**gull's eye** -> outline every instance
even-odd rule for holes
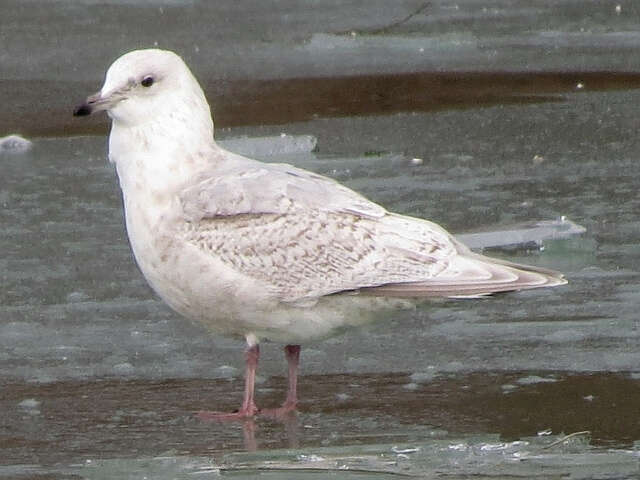
[[[141,85],[145,87],[149,87],[153,85],[154,82],[154,78],[153,77],[149,75],[144,77],[141,82]]]

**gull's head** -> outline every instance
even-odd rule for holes
[[[132,51],[118,58],[108,69],[102,89],[97,93],[90,96],[74,110],[74,116],[85,116],[100,111],[106,111],[116,124],[135,127],[156,120],[164,121],[168,119],[193,124],[197,122],[211,123],[210,110],[200,86],[182,59],[173,52],[156,49]]]

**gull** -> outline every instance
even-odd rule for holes
[[[208,412],[216,419],[243,419],[261,413],[254,400],[254,386],[261,339],[283,343],[288,366],[288,392],[283,405],[273,411],[280,416],[297,409],[297,374],[301,344],[331,336],[349,327],[370,321],[383,312],[409,307],[432,297],[477,297],[496,293],[566,284],[562,274],[538,267],[519,265],[474,253],[437,224],[429,221],[393,213],[330,178],[286,164],[267,164],[227,151],[215,142],[212,115],[203,91],[184,61],[174,52],[156,49],[130,51],[116,60],[107,71],[103,87],[74,110],[75,117],[106,110],[112,122],[109,138],[109,159],[115,166],[122,194],[127,233],[136,262],[152,289],[176,312],[216,334],[245,338],[245,392],[241,408],[233,413]]]

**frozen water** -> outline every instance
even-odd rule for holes
[[[153,297],[134,265],[123,227],[119,194],[112,169],[105,160],[105,138],[34,138],[33,148],[14,158],[3,157],[0,185],[0,384],[0,478],[194,478],[227,475],[236,478],[397,478],[399,473],[457,478],[637,478],[640,445],[637,413],[640,394],[638,309],[640,305],[639,178],[640,139],[637,130],[638,15],[634,3],[586,1],[433,1],[419,14],[416,2],[255,2],[250,10],[236,2],[6,0],[1,18],[0,136],[19,131],[31,139],[33,129],[57,136],[80,131],[68,115],[74,102],[100,85],[105,65],[135,45],[178,49],[203,81],[219,125],[268,124],[260,127],[219,128],[218,133],[268,160],[293,162],[336,178],[396,211],[433,219],[454,232],[504,232],[519,224],[564,216],[587,229],[580,237],[544,241],[544,250],[521,248],[490,252],[508,259],[557,268],[567,273],[571,284],[562,290],[509,295],[470,302],[438,302],[303,349],[300,416],[296,425],[261,422],[246,426],[201,424],[191,417],[193,410],[234,408],[242,393],[240,342],[211,336],[178,318]],[[280,346],[264,345],[261,365],[263,405],[277,405],[286,389]],[[432,68],[424,93],[413,87],[407,101],[379,78],[352,77],[383,73],[404,75]],[[458,104],[415,105],[416,98],[439,97],[438,78],[458,87],[452,102],[469,89],[491,94]],[[361,97],[339,96],[339,89],[316,92],[304,79],[322,77],[315,85],[355,78]],[[500,77],[464,75],[491,72],[552,72],[551,80],[538,76],[515,77],[506,95]],[[592,431],[593,445],[582,436],[545,448],[571,432]],[[302,81],[298,96],[289,94],[287,79]],[[251,137],[270,138],[260,145],[248,146]],[[273,98],[292,107],[273,111]],[[251,447],[263,450],[257,454],[233,453]],[[518,383],[534,377],[558,381]],[[597,91],[615,84],[621,91]],[[282,94],[262,97],[266,88]],[[310,121],[282,125],[300,117]]]
[[[23,153],[29,150],[32,146],[32,142],[18,135],[11,135],[0,138],[0,155],[5,154],[18,154]]]
[[[431,371],[421,372],[412,373],[409,378],[414,382],[419,383],[425,383],[433,381],[438,375],[438,374],[433,367]]]
[[[214,100],[217,125],[261,124],[277,117],[280,124],[295,118],[334,115],[355,110],[410,111],[426,100],[429,109],[441,109],[442,89],[453,88],[445,98],[458,105],[478,106],[478,97],[468,98],[468,75],[505,71],[479,81],[482,103],[542,101],[534,96],[583,87],[582,91],[598,89],[608,82],[623,88],[638,86],[639,59],[629,53],[639,43],[634,14],[617,14],[603,2],[590,2],[585,8],[574,0],[516,1],[483,7],[477,1],[443,2],[395,2],[391,8],[387,1],[298,3],[253,3],[250,12],[238,5],[215,2],[139,1],[87,2],[28,0],[6,0],[0,27],[3,43],[0,100],[4,110],[0,116],[0,129],[28,134],[65,135],[69,132],[106,131],[106,120],[97,119],[81,128],[67,116],[70,99],[101,84],[105,66],[134,46],[169,48],[180,53],[203,81],[208,97]],[[404,85],[405,95],[394,96],[397,85],[369,76],[408,74],[427,72],[426,83]],[[528,80],[517,72],[540,72],[542,77]],[[281,98],[295,98],[287,108],[279,108]],[[347,90],[339,86],[351,77],[354,81]],[[326,98],[341,99],[326,109]],[[56,38],[43,49],[42,38]],[[501,80],[515,73],[507,88]],[[625,77],[602,72],[629,72]],[[337,87],[327,91],[322,87],[338,82]],[[287,90],[298,81],[298,90]],[[40,21],[39,15],[46,15],[47,22]],[[47,105],[46,110],[33,105]]]
[[[39,411],[38,409],[41,403],[41,402],[35,399],[31,398],[30,399],[26,399],[22,401],[18,404],[18,406],[24,409],[32,411]]]
[[[406,371],[421,372],[430,364],[439,372],[472,371],[476,369],[621,370],[637,368],[638,356],[633,346],[639,335],[636,314],[640,296],[634,286],[640,269],[640,252],[631,249],[637,230],[637,177],[632,174],[638,149],[634,135],[625,130],[633,123],[635,95],[630,93],[601,93],[573,99],[572,107],[584,123],[615,105],[617,114],[588,138],[576,130],[576,145],[566,135],[550,136],[570,129],[563,105],[529,106],[523,116],[521,107],[498,107],[486,110],[328,121],[319,119],[309,124],[288,126],[285,138],[280,127],[235,130],[225,136],[272,138],[263,152],[311,147],[314,136],[321,152],[265,157],[273,161],[286,160],[337,178],[393,210],[433,219],[453,231],[496,229],[533,219],[553,219],[565,215],[588,228],[581,237],[547,241],[543,252],[507,251],[498,254],[513,260],[557,268],[569,274],[570,285],[562,289],[503,296],[476,302],[440,302],[315,346],[304,356],[304,373]],[[123,228],[119,195],[112,169],[105,160],[104,138],[40,139],[19,163],[5,164],[4,175],[13,187],[2,190],[4,224],[9,226],[0,236],[5,287],[0,294],[6,321],[0,325],[4,360],[0,367],[3,376],[16,379],[47,380],[126,375],[133,378],[189,377],[218,378],[217,368],[226,365],[241,367],[236,341],[211,337],[177,318],[151,294],[132,261]],[[542,165],[531,164],[528,144],[515,132],[532,130],[530,123],[560,122],[563,128],[544,127],[549,132],[545,142],[553,148]],[[262,371],[269,376],[283,373],[279,349],[264,347]],[[492,136],[507,131],[515,133],[504,147],[510,156],[496,169]],[[401,152],[403,144],[412,150],[406,155],[398,153],[367,154],[378,146]],[[415,155],[426,160],[422,166],[410,165]],[[603,145],[596,157],[592,152],[595,141]],[[582,98],[598,108],[583,110]],[[464,130],[463,138],[452,134]]]
[[[316,148],[317,143],[317,139],[311,135],[299,135],[293,136],[282,133],[281,135],[273,137],[235,138],[230,138],[220,141],[220,145],[229,150],[250,157],[264,160],[274,156],[283,157],[304,154],[311,152]]]
[[[383,0],[368,1],[366,5],[355,2],[306,5],[295,2],[254,4],[249,15],[242,7],[215,2],[187,2],[172,0],[57,1],[48,22],[34,22],[33,10],[22,8],[23,0],[7,1],[2,27],[4,33],[3,78],[54,79],[74,82],[90,79],[97,82],[102,77],[104,66],[133,45],[168,47],[190,57],[189,62],[200,73],[217,79],[250,78],[257,79],[427,70],[489,70],[499,66],[502,71],[531,70],[587,70],[592,63],[609,70],[632,71],[639,66],[638,59],[624,51],[640,45],[633,14],[616,14],[610,3],[589,2],[589,9],[572,0],[547,0],[534,3],[520,0],[486,6],[474,1],[448,2],[432,2],[420,12],[423,2],[398,2],[391,7]],[[55,33],[60,23],[71,30],[43,51],[38,40]],[[138,26],[144,19],[153,21],[144,30]],[[128,35],[112,35],[115,26]],[[36,0],[29,0],[32,9],[41,4]],[[76,49],[81,38],[85,49]],[[92,21],[96,14],[102,19],[97,23]],[[191,34],[183,35],[187,25]],[[31,52],[26,60],[23,52]]]
[[[556,382],[557,379],[550,377],[542,377],[535,375],[524,377],[517,379],[517,383],[521,385],[528,385],[537,383]]]
[[[580,480],[603,478],[623,480],[637,478],[639,458],[635,450],[607,450],[593,452],[587,443],[575,443],[563,435],[549,436],[532,437],[522,441],[504,442],[493,436],[475,436],[426,440],[403,444],[379,444],[350,447],[348,452],[341,448],[330,447],[298,450],[275,450],[259,453],[239,453],[223,455],[216,458],[205,456],[181,456],[171,452],[155,457],[108,459],[85,459],[82,463],[66,467],[57,466],[54,471],[60,475],[76,475],[89,479],[104,479],[153,478],[157,480],[228,476],[239,479],[262,478],[271,479],[314,479],[328,475],[336,479],[389,479],[401,476],[428,478],[441,476],[444,470],[449,478],[570,478]],[[25,465],[0,468],[0,475],[41,474],[45,471],[37,467]]]
[[[399,387],[408,380],[406,375],[370,376],[308,376],[304,390],[314,397],[301,404],[303,412],[281,424],[261,421],[230,425],[198,422],[191,414],[215,399],[216,405],[234,405],[243,386],[229,390],[230,381],[127,381],[59,382],[48,387],[9,384],[2,405],[4,432],[19,432],[25,444],[37,443],[37,450],[27,450],[40,465],[24,466],[24,450],[19,443],[3,446],[3,460],[14,467],[0,467],[0,478],[16,473],[78,475],[84,478],[100,478],[108,472],[116,479],[126,471],[151,473],[164,465],[168,476],[187,474],[198,468],[217,468],[240,475],[259,471],[277,473],[280,469],[301,474],[314,463],[317,472],[333,471],[336,466],[346,466],[345,474],[358,470],[367,474],[400,472],[429,476],[436,468],[461,475],[486,474],[492,469],[526,479],[537,468],[550,468],[557,474],[572,475],[589,466],[605,469],[608,463],[615,462],[611,478],[630,478],[628,469],[638,460],[637,451],[622,448],[614,449],[592,446],[586,433],[566,437],[563,433],[583,432],[585,418],[603,418],[601,410],[615,403],[616,417],[631,418],[637,409],[637,388],[630,379],[617,384],[600,375],[594,383],[584,383],[595,376],[558,378],[558,382],[524,385],[508,395],[494,390],[494,382],[503,378],[487,372],[472,376],[443,378],[432,384],[406,391]],[[46,415],[35,415],[17,405],[26,398],[38,398]],[[279,399],[286,385],[271,380],[263,396],[271,400]],[[480,433],[495,414],[502,435]],[[595,397],[591,403],[578,397],[585,390]],[[233,453],[244,448],[261,452],[248,454]],[[443,423],[452,433],[427,423]],[[555,435],[537,435],[542,429],[551,430]],[[604,426],[596,424],[596,437]],[[337,393],[349,394],[336,400]],[[100,451],[92,445],[98,439]],[[153,475],[164,479],[161,471]],[[517,376],[506,377],[515,382]]]
[[[237,368],[232,366],[227,365],[223,365],[221,366],[216,368],[215,370],[219,377],[222,378],[233,378],[239,376],[240,372],[241,371]]]
[[[549,220],[530,223],[506,230],[490,232],[463,234],[457,237],[470,248],[479,249],[502,247],[502,248],[509,247],[513,249],[526,247],[539,248],[543,247],[543,243],[548,240],[568,238],[574,235],[580,235],[587,230],[583,227],[576,224],[563,216],[556,220]]]
[[[610,419],[596,428],[596,437],[626,442],[638,437],[632,422],[617,423],[638,405],[637,379],[611,377],[610,370],[637,371],[639,251],[618,247],[633,244],[638,225],[635,170],[638,148],[635,136],[621,131],[635,117],[633,93],[589,94],[590,105],[616,105],[618,116],[609,130],[598,130],[602,146],[595,157],[591,138],[578,137],[576,145],[560,134],[545,141],[555,149],[542,165],[533,165],[525,141],[514,133],[508,158],[496,168],[492,132],[471,127],[491,122],[496,132],[528,130],[521,108],[499,108],[462,112],[325,121],[287,127],[287,137],[314,134],[320,152],[268,157],[272,161],[295,161],[305,168],[336,177],[396,211],[432,218],[454,231],[498,230],[527,220],[568,216],[588,228],[582,236],[547,241],[545,251],[498,251],[504,258],[562,269],[571,281],[565,289],[507,295],[476,301],[437,302],[303,349],[302,410],[300,445],[340,446],[387,441],[400,423],[405,440],[408,424],[435,424],[454,431],[486,431],[488,421],[507,438],[518,439],[552,426],[554,432],[584,430],[596,418]],[[143,458],[176,448],[196,454],[206,445],[221,452],[245,447],[237,429],[215,430],[213,445],[211,426],[195,426],[186,412],[215,408],[233,408],[241,394],[242,359],[239,341],[212,336],[176,317],[153,296],[135,268],[124,233],[119,195],[111,167],[106,163],[104,138],[38,139],[20,162],[5,165],[2,222],[11,227],[0,232],[4,287],[0,292],[3,314],[0,326],[0,376],[17,396],[4,409],[7,428],[22,432],[28,442],[41,441],[40,459],[65,457],[84,460],[78,437],[102,438],[109,451],[104,454],[131,469],[155,468]],[[262,350],[260,398],[266,406],[279,402],[284,384],[280,347],[266,344]],[[530,117],[567,124],[554,104],[525,107]],[[260,448],[287,446],[279,427],[263,427],[257,441]],[[235,137],[250,135],[280,139],[281,126],[224,132]],[[31,414],[16,405],[28,398],[37,399],[48,416]],[[36,424],[52,417],[58,426],[44,442]],[[5,449],[4,457],[20,463],[21,453]],[[186,437],[171,441],[162,432],[185,432]],[[136,448],[138,461],[122,455],[129,448]],[[416,154],[426,160],[421,166],[410,165]],[[124,422],[131,437],[117,436]],[[172,455],[180,465],[192,458]],[[468,132],[462,139],[451,134],[451,130]],[[151,447],[141,452],[138,437]],[[580,110],[582,99],[574,99],[573,109]],[[537,377],[557,382],[523,381]],[[591,452],[576,461],[588,463]],[[401,154],[403,141],[412,151]],[[370,154],[383,146],[390,152]],[[541,408],[540,399],[555,400]],[[417,134],[436,130],[425,139]]]

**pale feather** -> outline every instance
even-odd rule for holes
[[[331,179],[287,165],[260,163],[237,155],[233,167],[228,169],[218,167],[210,177],[184,189],[180,196],[184,217],[184,239],[233,268],[264,285],[265,291],[284,302],[294,302],[342,292],[361,290],[365,294],[406,297],[482,295],[504,291],[565,283],[560,274],[506,263],[472,253],[436,224],[423,220],[394,214]]]

